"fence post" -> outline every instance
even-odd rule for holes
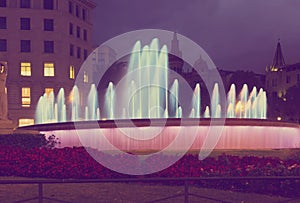
[[[39,203],[42,203],[43,201],[43,185],[44,184],[40,183],[38,185],[38,197]]]
[[[188,182],[186,179],[184,182],[184,203],[189,203],[189,195],[188,186]]]

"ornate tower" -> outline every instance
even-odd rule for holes
[[[277,45],[272,65],[269,67],[267,71],[276,71],[280,68],[284,67],[286,65],[282,52],[281,44],[280,43],[280,39],[278,39]]]
[[[171,42],[171,50],[169,54],[169,68],[174,71],[178,73],[182,73],[183,71],[183,66],[182,53],[179,48],[179,41],[177,37],[177,33],[175,32],[174,32],[172,41]]]
[[[177,37],[177,32],[174,32],[173,37],[171,44],[171,54],[172,54],[180,58],[182,58],[182,53],[179,48],[179,41]]]
[[[271,65],[266,67],[266,80],[265,89],[266,89],[269,96],[276,97],[282,97],[286,94],[286,90],[287,88],[285,82],[286,84],[286,74],[285,67],[287,66],[284,59],[280,42],[280,39],[278,39],[277,45],[274,57]]]

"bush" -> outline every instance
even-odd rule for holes
[[[44,134],[7,134],[5,135],[0,135],[0,145],[5,146],[10,146],[26,148],[37,148],[42,147],[51,148],[55,147],[56,144],[59,143],[58,139],[53,135],[49,136],[47,140]]]

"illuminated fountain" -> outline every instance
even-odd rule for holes
[[[131,54],[126,77],[118,85],[109,82],[105,95],[104,104],[100,107],[97,89],[95,85],[91,85],[89,93],[84,104],[80,103],[80,88],[74,85],[71,95],[71,103],[67,105],[63,88],[55,99],[53,93],[41,97],[38,103],[36,115],[36,123],[45,125],[28,126],[22,129],[36,129],[46,134],[53,134],[59,138],[62,143],[60,147],[69,146],[87,146],[104,150],[114,150],[115,147],[104,145],[104,138],[108,139],[113,146],[126,151],[137,150],[152,150],[156,151],[166,148],[175,139],[177,134],[183,133],[184,138],[180,143],[174,144],[173,150],[181,150],[185,147],[184,143],[191,143],[191,149],[198,150],[205,144],[205,140],[212,128],[220,127],[215,123],[211,125],[211,121],[226,118],[223,130],[220,131],[220,136],[215,139],[215,148],[224,149],[249,149],[300,148],[300,140],[299,125],[283,123],[266,120],[267,110],[267,100],[265,90],[254,87],[249,93],[247,84],[243,85],[241,92],[237,95],[235,84],[231,85],[227,95],[227,102],[221,103],[218,83],[214,84],[209,105],[201,110],[201,85],[196,84],[190,96],[181,92],[181,86],[177,78],[170,82],[169,76],[167,47],[163,46],[159,49],[158,39],[154,39],[149,45],[142,47],[140,41],[136,42]],[[149,139],[148,133],[159,130],[158,136]],[[189,106],[181,106],[180,99],[191,101]],[[48,125],[43,123],[53,123]]]
[[[126,76],[127,77],[118,84],[121,88],[118,92],[113,83],[109,82],[105,95],[105,101],[103,109],[105,118],[110,120],[119,119],[177,118],[183,117],[182,113],[183,107],[179,105],[179,98],[180,86],[177,78],[169,84],[168,57],[167,47],[165,45],[159,50],[158,39],[154,39],[149,46],[141,47],[140,41],[136,42],[133,48]],[[191,97],[191,105],[186,107],[190,113],[185,116],[191,118],[209,117],[218,118],[222,118],[222,108],[227,109],[224,117],[233,118],[243,118],[266,119],[266,113],[267,105],[266,92],[261,88],[258,93],[255,86],[249,96],[247,83],[244,85],[238,97],[236,95],[236,89],[234,84],[232,84],[228,93],[228,99],[227,106],[222,107],[220,103],[219,86],[215,83],[212,93],[210,106],[207,106],[203,115],[201,115],[201,101],[200,86],[198,82],[195,87],[192,95],[184,95],[187,99]],[[70,105],[71,117],[66,120],[66,106],[64,90],[61,88],[56,100],[52,92],[49,96],[46,94],[39,99],[36,115],[36,123],[46,123],[70,121],[80,121],[97,120],[101,119],[96,86],[92,84],[87,98],[86,105],[82,106],[79,99],[80,91],[77,86],[74,86],[71,95],[72,99]],[[118,100],[118,105],[114,104]],[[80,112],[83,108],[85,110]]]

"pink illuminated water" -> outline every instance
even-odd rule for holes
[[[209,132],[221,126],[210,126],[207,122],[197,125],[170,125],[162,126],[156,125],[151,127],[142,125],[137,127],[126,127],[126,123],[118,128],[113,127],[61,130],[51,130],[42,132],[48,135],[54,135],[59,139],[61,143],[58,147],[65,147],[82,146],[89,147],[101,150],[107,150],[142,151],[160,151],[164,149],[171,151],[177,151],[184,150],[186,146],[191,146],[189,150],[197,150],[201,149],[204,141]],[[217,142],[215,149],[271,149],[294,148],[300,148],[300,129],[299,125],[294,124],[265,121],[261,120],[259,121],[244,119],[232,119],[231,121],[227,121],[221,132],[220,138]]]

